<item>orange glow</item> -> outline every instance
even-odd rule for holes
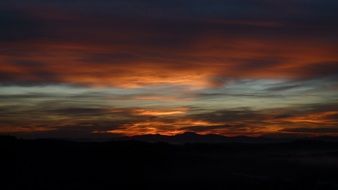
[[[171,102],[184,101],[191,101],[192,99],[193,98],[183,97],[185,98],[170,96],[135,96],[134,99],[136,100],[153,101],[164,101],[168,102],[167,101]]]
[[[187,114],[185,113],[189,110],[186,108],[175,108],[177,109],[169,110],[155,110],[139,109],[135,109],[134,112],[136,115],[147,116],[167,116],[176,115],[180,115]]]
[[[0,126],[0,133],[6,134],[7,133],[27,133],[38,132],[42,132],[53,131],[57,129],[55,128],[51,128],[35,126],[28,126],[24,127],[20,126]]]
[[[166,135],[170,136],[187,132],[187,130],[181,129],[185,127],[200,126],[216,126],[225,125],[222,123],[214,123],[206,121],[198,120],[192,120],[188,119],[186,120],[178,120],[170,122],[160,121],[151,121],[139,122],[130,124],[126,124],[117,129],[106,131],[94,131],[94,133],[104,133],[119,134],[129,136],[142,135],[151,134],[155,134]]]
[[[193,132],[201,134],[242,135],[254,136],[287,132],[336,132],[330,128],[338,126],[338,105],[337,101],[338,87],[338,63],[337,26],[333,23],[335,15],[330,7],[326,15],[322,15],[324,4],[300,2],[283,4],[273,2],[235,3],[219,3],[219,9],[215,9],[216,3],[199,3],[192,9],[188,5],[192,1],[178,8],[166,3],[140,2],[81,2],[67,3],[61,0],[43,3],[32,1],[22,3],[6,2],[0,9],[4,11],[0,23],[7,25],[1,30],[0,61],[0,133],[29,133],[56,130],[60,133],[105,133],[129,135],[156,134],[173,135],[186,132]],[[245,11],[226,11],[226,9],[236,10],[244,6]],[[326,130],[317,131],[321,127]],[[330,20],[326,16],[333,16]]]
[[[303,123],[323,125],[331,125],[338,124],[338,121],[334,120],[331,120],[333,119],[329,117],[332,116],[338,115],[338,112],[334,111],[330,111],[328,112],[324,112],[314,113],[302,116],[294,116],[279,120],[279,121],[283,121],[297,124],[298,122],[299,124]]]
[[[305,71],[309,68],[319,67],[324,65],[333,64],[332,61],[337,60],[338,56],[335,52],[335,48],[331,45],[318,41],[309,42],[304,40],[293,42],[286,40],[249,39],[237,37],[229,41],[216,37],[203,37],[194,42],[194,46],[181,53],[175,52],[168,52],[173,59],[169,61],[141,57],[115,61],[114,58],[105,60],[83,58],[92,54],[113,54],[122,51],[129,52],[138,47],[103,46],[89,45],[85,43],[67,43],[51,44],[44,42],[39,45],[17,44],[22,50],[33,50],[41,53],[28,55],[17,60],[10,56],[3,55],[0,59],[0,71],[23,81],[42,81],[47,82],[43,77],[36,74],[44,72],[53,74],[55,82],[95,86],[112,86],[126,88],[134,88],[152,85],[179,85],[197,89],[212,87],[219,85],[215,78],[220,77],[249,78],[257,79],[266,78],[300,78],[315,74],[316,70]],[[255,69],[256,62],[264,61],[267,56],[272,57],[272,61],[277,63]],[[37,65],[31,65],[27,66],[13,63],[21,60],[40,63]],[[218,48],[211,48],[223,42],[232,45],[226,49]],[[153,47],[144,47],[144,51],[159,52]],[[142,56],[142,50],[135,53]],[[185,57],[184,61],[179,57]]]

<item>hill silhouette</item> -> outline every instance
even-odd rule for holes
[[[154,143],[159,142],[174,144],[197,143],[219,144],[222,143],[280,143],[284,142],[303,141],[319,141],[338,142],[338,138],[329,136],[307,137],[288,136],[284,137],[262,136],[258,137],[242,136],[236,136],[230,137],[221,135],[211,134],[201,135],[196,133],[190,132],[179,134],[172,136],[161,135],[157,134],[151,135],[142,135],[126,137],[113,138],[113,140],[122,141],[133,141],[150,142]]]
[[[259,137],[235,136],[237,137],[227,137],[225,136],[212,134],[202,135],[195,133],[191,132],[187,132],[185,133],[179,134],[172,136],[161,135],[157,134],[153,135],[141,135],[137,136],[125,137],[118,138],[118,140],[133,140],[147,142],[161,142],[177,144],[192,143],[210,143],[214,144],[230,142],[238,142],[251,143],[249,142],[256,143],[269,142],[276,141],[276,139],[270,139]]]
[[[0,137],[0,143],[2,158],[2,171],[6,174],[1,184],[2,189],[117,189],[248,189],[311,189],[338,189],[338,184],[336,177],[338,173],[338,143],[333,141],[311,140],[302,140],[283,142],[263,143],[230,142],[216,143],[219,138],[223,141],[223,137],[215,136],[204,136],[189,133],[172,137],[176,142],[184,139],[186,143],[163,143],[163,136],[154,135],[148,136],[140,136],[131,140],[127,140],[104,142],[79,142],[63,140],[26,140],[9,137]],[[214,142],[212,143],[191,143],[201,138],[208,139],[203,142]],[[142,139],[151,140],[157,143],[141,142]]]

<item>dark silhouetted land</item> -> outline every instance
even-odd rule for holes
[[[22,140],[10,137],[1,137],[0,144],[2,155],[2,171],[6,177],[2,178],[1,189],[18,189],[22,190],[29,189],[57,190],[64,189],[148,189],[152,190],[195,189],[215,190],[220,189],[268,189],[275,190],[282,189],[313,190],[338,189],[338,142],[319,139],[313,140],[301,140],[285,142],[270,142],[260,141],[260,143],[246,142],[229,142],[177,143],[143,142],[129,139],[117,141],[103,142],[80,142],[60,140]]]

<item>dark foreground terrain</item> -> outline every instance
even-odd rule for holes
[[[106,189],[152,189],[156,190],[177,189],[205,189],[209,190],[226,189],[270,189],[274,190],[281,189],[292,189],[303,190],[316,189],[320,190],[331,189],[338,190],[338,142],[310,141],[299,141],[283,143],[248,143],[230,142],[219,144],[185,144],[178,145],[162,143],[151,143],[131,141],[111,142],[77,142],[54,140],[20,140],[8,137],[2,137],[0,144],[2,154],[1,171],[4,175],[1,179],[1,189],[41,189],[45,190],[52,189],[91,189],[95,190]]]

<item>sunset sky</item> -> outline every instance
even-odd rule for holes
[[[1,0],[0,5],[0,133],[28,137],[62,137],[66,138],[153,134],[172,135],[188,132],[203,134],[217,134],[229,136],[309,136],[338,135],[338,0],[148,0]]]

